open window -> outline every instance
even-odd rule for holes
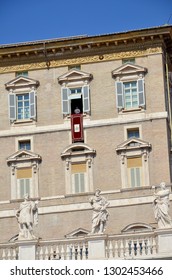
[[[11,123],[20,122],[24,122],[36,120],[36,90],[39,85],[39,82],[30,78],[22,76],[18,76],[13,80],[5,84],[5,86],[8,91],[9,95],[8,94],[9,108],[9,118]]]
[[[71,69],[66,73],[58,78],[58,82],[60,83],[61,87],[62,112],[64,116],[77,113],[77,109],[79,114],[89,114],[90,112],[90,82],[92,78],[92,74],[88,73],[75,69]]]
[[[145,95],[144,78],[147,71],[147,69],[140,66],[135,65],[131,63],[127,63],[125,64],[124,64],[120,67],[112,71],[112,76],[115,80],[116,103],[116,105],[119,111],[141,110],[141,109],[145,108]]]

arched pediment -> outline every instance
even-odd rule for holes
[[[37,161],[41,161],[41,156],[37,154],[30,151],[25,150],[22,150],[18,151],[7,158],[7,163],[10,164],[15,162],[30,161],[36,160]]]
[[[23,88],[27,87],[28,89],[28,87],[32,88],[33,87],[35,88],[39,86],[39,81],[26,77],[22,76],[19,76],[5,84],[6,89],[10,90],[11,89]]]
[[[126,227],[121,230],[122,233],[138,232],[143,231],[153,231],[154,228],[150,225],[145,223],[141,223],[137,222],[139,223],[134,223],[126,226]]]
[[[116,151],[118,152],[127,150],[136,149],[140,149],[144,148],[151,149],[151,145],[150,143],[145,141],[138,138],[130,138],[119,145],[117,146]]]
[[[69,156],[83,154],[83,153],[86,154],[92,154],[92,155],[96,154],[96,151],[90,147],[86,144],[82,143],[74,143],[65,148],[65,150],[61,153],[61,157],[63,158]]]
[[[147,69],[143,67],[130,63],[126,63],[128,64],[124,64],[121,66],[112,71],[112,76],[115,78],[119,76],[130,75],[141,74],[145,74],[147,71]]]
[[[61,83],[59,84],[72,82],[79,81],[90,81],[92,78],[93,77],[92,74],[85,72],[75,69],[72,69],[70,70],[66,73],[62,75],[58,78],[58,82]]]

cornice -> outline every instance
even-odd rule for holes
[[[150,49],[154,50],[161,47],[168,53],[172,62],[172,26],[162,26],[151,28],[124,32],[111,34],[91,36],[79,36],[73,37],[39,41],[7,45],[0,46],[0,73],[13,72],[13,71],[42,69],[75,64],[98,62],[124,58],[134,56],[147,55]]]
[[[21,71],[27,71],[41,69],[47,69],[59,67],[64,66],[93,63],[99,63],[103,61],[108,61],[121,59],[125,58],[134,57],[147,56],[153,54],[159,54],[163,52],[162,47],[151,47],[153,48],[149,48],[141,50],[122,51],[120,52],[109,53],[101,55],[100,54],[96,55],[83,56],[63,59],[54,60],[50,60],[48,66],[46,61],[33,63],[33,62],[29,63],[13,65],[0,66],[0,74],[5,73]]]

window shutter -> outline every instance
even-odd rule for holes
[[[10,121],[12,121],[12,122],[16,120],[16,95],[14,93],[10,93],[9,96],[9,113]]]
[[[85,85],[85,87],[84,85],[82,89],[83,95],[83,112],[89,112],[90,110],[90,105],[89,90],[89,85]]]
[[[116,100],[117,108],[124,108],[124,103],[123,88],[123,83],[118,81],[117,83],[116,81]]]
[[[64,86],[61,90],[62,106],[62,113],[65,114],[69,114],[69,97],[68,99],[69,93],[69,89],[65,87]]]
[[[138,83],[138,92],[139,102],[139,106],[144,106],[145,105],[145,101],[144,86],[144,80],[143,79],[139,79],[137,83]]]
[[[30,118],[35,119],[36,119],[36,96],[34,91],[32,91],[29,93],[30,105]]]

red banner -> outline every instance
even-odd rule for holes
[[[73,143],[82,141],[84,140],[83,129],[83,115],[81,114],[74,114],[72,115],[71,116],[71,127],[72,137],[72,141]]]

